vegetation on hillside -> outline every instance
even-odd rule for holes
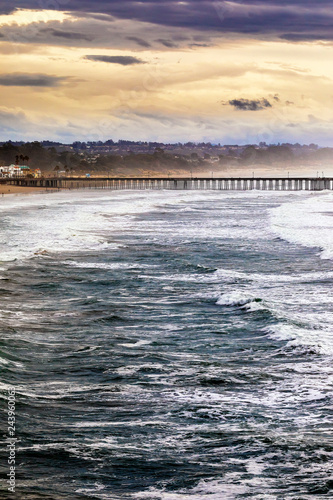
[[[333,158],[333,148],[321,148],[313,150],[306,154],[297,155],[293,149],[287,145],[272,145],[264,147],[253,145],[245,146],[238,154],[230,152],[216,156],[203,152],[198,144],[198,151],[180,155],[179,151],[165,150],[159,146],[151,153],[133,152],[129,150],[122,154],[112,153],[98,153],[90,151],[84,151],[69,147],[45,147],[38,141],[16,145],[9,141],[0,146],[0,165],[19,164],[28,164],[32,169],[39,168],[45,173],[56,172],[54,173],[65,172],[69,175],[81,175],[86,173],[111,175],[142,174],[152,175],[161,172],[179,173],[215,170],[235,167],[240,168],[255,165],[275,165],[287,163],[291,165],[332,162]]]

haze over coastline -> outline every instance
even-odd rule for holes
[[[51,141],[35,141],[31,143],[21,141],[0,143],[0,176],[11,176],[11,172],[20,167],[12,163],[25,162],[29,164],[22,167],[28,177],[35,175],[40,176],[75,177],[80,176],[109,177],[120,177],[201,176],[209,177],[258,176],[288,176],[331,177],[333,173],[333,148],[321,148],[316,144],[305,145],[288,143],[275,145],[266,143],[242,145],[225,145],[200,142],[196,143],[190,142],[183,144],[179,142],[174,144],[158,142],[128,141],[124,140],[114,141],[110,139],[104,142],[100,141],[75,142],[67,144]]]

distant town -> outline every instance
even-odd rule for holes
[[[19,178],[23,177],[38,178],[42,178],[42,173],[40,169],[32,169],[27,165],[12,164],[8,166],[0,166],[0,178]]]
[[[193,142],[168,144],[157,142],[148,142],[121,140],[115,142],[111,139],[104,142],[100,141],[76,142],[65,144],[51,141],[17,142],[9,141],[0,143],[0,178],[21,177],[64,176],[68,177],[86,175],[154,175],[161,173],[183,174],[191,172],[218,171],[247,168],[253,166],[282,167],[287,164],[296,167],[311,165],[314,169],[333,164],[333,148],[323,148],[314,143],[307,145],[285,143],[271,144],[264,143],[239,145],[237,144],[227,145]]]

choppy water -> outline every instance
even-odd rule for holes
[[[17,486],[14,498],[67,499],[101,499],[196,500],[333,498],[332,384],[333,380],[332,290],[333,226],[331,193],[199,192],[91,192],[59,193],[7,198],[0,208],[0,328],[1,404],[5,411],[8,384],[17,387]],[[6,473],[6,450],[1,451],[2,479]],[[1,485],[2,498],[7,498],[5,480]]]

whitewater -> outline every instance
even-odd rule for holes
[[[5,415],[9,386],[16,389],[17,449],[17,499],[135,499],[162,500],[302,499],[333,498],[333,440],[332,436],[333,332],[332,284],[333,276],[333,197],[331,192],[143,191],[117,191],[91,190],[12,196],[0,200],[0,368],[1,407]],[[1,453],[1,498],[10,498],[5,482],[8,471],[5,432]]]

